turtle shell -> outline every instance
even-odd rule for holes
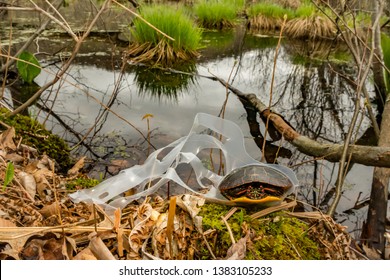
[[[222,195],[230,200],[241,203],[252,203],[277,202],[282,200],[293,186],[293,185],[289,177],[282,172],[270,166],[264,165],[248,165],[234,170],[225,176],[218,187]]]

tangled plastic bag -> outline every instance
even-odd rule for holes
[[[295,174],[291,169],[279,165],[262,163],[252,158],[245,150],[243,134],[239,127],[233,122],[203,113],[198,113],[195,118],[192,129],[188,135],[177,140],[165,147],[155,151],[148,157],[143,165],[136,165],[130,168],[123,170],[117,175],[106,180],[91,189],[80,190],[70,195],[71,199],[76,203],[81,201],[90,202],[101,205],[107,209],[123,208],[132,201],[152,194],[169,181],[173,181],[184,189],[202,196],[215,202],[224,202],[229,201],[219,193],[218,186],[224,177],[219,175],[205,167],[198,155],[203,149],[219,149],[223,154],[225,162],[225,173],[229,174],[232,170],[249,165],[256,165],[265,166],[285,175],[293,186],[287,193],[291,193],[298,184]],[[182,163],[189,164],[192,168],[199,186],[208,191],[205,193],[198,192],[193,186],[187,185],[179,176],[176,169]],[[126,197],[118,195],[132,189],[138,190],[135,194]],[[212,186],[204,186],[204,179],[208,179]],[[169,150],[167,154],[160,159],[161,154]]]

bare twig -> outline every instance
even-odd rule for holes
[[[360,53],[360,47],[358,47],[358,43],[362,45],[365,53],[368,49],[372,55],[380,62],[382,67],[388,72],[390,73],[386,66],[385,66],[383,62],[375,53],[375,45],[371,44],[370,46],[359,36],[357,30],[350,27],[343,17],[339,15],[332,6],[326,1],[322,1],[322,4],[326,6],[337,18],[338,22],[328,16],[326,12],[315,2],[317,1],[312,1],[317,8],[322,11],[324,15],[328,17],[339,29],[341,36],[343,40],[347,45],[355,61],[356,65],[361,65],[365,64],[364,58]],[[363,93],[367,103],[366,108],[368,112],[377,138],[379,138],[380,130],[379,126],[374,115],[370,101],[370,98],[367,90],[363,82],[363,84],[357,86]],[[341,26],[346,29],[345,31],[341,30]],[[369,64],[367,68],[372,67]],[[372,38],[373,43],[375,38]],[[372,31],[374,27],[374,23],[372,29]]]
[[[349,146],[352,138],[353,132],[355,128],[360,110],[360,101],[362,90],[365,86],[366,80],[371,70],[371,66],[373,61],[374,56],[375,42],[375,37],[376,33],[372,31],[371,46],[369,56],[366,63],[363,63],[365,55],[365,52],[363,52],[362,59],[362,63],[358,64],[359,68],[359,72],[358,83],[356,94],[355,108],[354,112],[349,129],[344,141],[344,145],[342,154],[339,165],[338,182],[336,188],[335,197],[333,201],[328,210],[328,215],[333,216],[341,197],[341,192],[344,181],[345,176],[344,172]],[[374,21],[372,25],[372,29],[375,30],[379,25],[380,18],[383,10],[383,6],[379,6],[379,12],[378,12]]]
[[[287,20],[287,15],[284,15],[284,20],[281,26],[278,42],[275,51],[273,65],[272,75],[271,79],[270,92],[269,103],[268,107],[271,111],[272,103],[273,91],[275,76],[277,61],[278,56],[281,45],[282,36]],[[269,116],[266,120],[264,136],[264,139],[266,139],[269,126]],[[266,141],[263,141],[262,154],[262,160],[266,159],[265,158],[265,153]]]
[[[24,43],[22,47],[20,47],[14,57],[17,57],[30,46],[33,41],[46,29],[48,25],[53,19],[52,20],[52,15],[47,11],[40,9],[40,11],[48,17],[42,24],[34,33],[33,35],[29,37],[27,41]],[[13,58],[10,58],[5,64],[1,66],[0,71],[1,74],[3,72],[15,63],[17,61]],[[62,4],[64,0],[60,0],[52,6],[59,8]],[[5,7],[1,8],[0,6],[0,10],[6,8],[11,10],[14,9],[22,9],[24,8],[16,7]]]
[[[76,56],[81,46],[84,41],[88,36],[96,22],[100,17],[103,12],[107,9],[111,1],[112,0],[106,0],[99,11],[93,19],[82,36],[80,38],[76,36],[77,37],[75,46],[71,55],[66,62],[60,69],[53,80],[49,82],[44,85],[31,97],[23,104],[13,111],[10,115],[11,116],[17,115],[31,105],[35,100],[39,98],[44,91],[58,82],[66,72],[72,63]]]
[[[230,237],[232,242],[232,244],[236,244],[236,242],[234,238],[234,236],[230,227],[227,221],[224,217],[221,217],[222,221],[224,222]]]
[[[156,31],[164,36],[169,39],[173,41],[175,41],[175,39],[171,37],[154,26],[148,22],[138,14],[133,11],[115,0],[112,0],[112,2],[113,2],[122,8],[129,12],[136,17],[141,20],[146,24]]]
[[[213,259],[216,259],[216,257],[212,250],[212,249],[208,241],[207,240],[207,239],[204,234],[203,232],[202,235],[202,236],[207,248],[208,248],[209,251],[211,256],[212,256]]]

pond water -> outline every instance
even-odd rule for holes
[[[255,93],[266,105],[270,100],[271,82],[273,75],[275,79],[272,89],[272,108],[283,116],[299,133],[323,142],[341,143],[348,129],[353,110],[354,90],[342,77],[343,73],[353,73],[354,69],[348,62],[348,57],[343,46],[335,46],[328,42],[312,43],[283,39],[273,72],[277,38],[248,34],[240,27],[234,30],[221,32],[205,32],[203,38],[204,47],[196,64],[178,69],[190,74],[179,74],[166,70],[152,69],[128,64],[121,72],[121,54],[125,47],[114,40],[99,36],[92,37],[85,44],[80,55],[63,80],[43,95],[40,101],[29,109],[30,114],[35,116],[49,128],[66,139],[74,149],[75,156],[87,154],[94,162],[90,174],[95,177],[108,176],[107,168],[113,160],[126,160],[122,168],[143,162],[149,151],[149,146],[140,133],[147,135],[150,130],[151,143],[158,149],[188,133],[196,113],[203,112],[218,116],[225,109],[224,117],[239,125],[244,133],[246,149],[256,159],[261,159],[261,151],[250,132],[245,108],[234,94],[227,94],[226,88],[216,81],[203,77],[215,75],[229,82],[244,93]],[[292,166],[300,179],[299,198],[310,203],[318,204],[333,185],[337,176],[337,164],[312,159],[295,151],[288,143],[275,142],[275,147],[281,145],[286,149],[277,160],[282,164]],[[354,164],[347,176],[342,199],[338,208],[338,220],[349,227],[350,232],[359,229],[365,216],[365,208],[347,213],[342,213],[353,207],[356,203],[369,197],[373,168]],[[54,77],[62,56],[66,56],[71,44],[65,36],[51,34],[40,40],[40,51],[58,52],[55,57],[41,59],[45,68],[35,81],[40,86]],[[363,114],[358,139],[369,128],[370,122]],[[147,120],[142,118],[147,114],[154,114],[149,120],[149,131]],[[262,132],[264,127],[259,119]]]

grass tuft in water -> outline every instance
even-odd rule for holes
[[[297,8],[295,12],[295,17],[300,18],[310,17],[316,13],[316,7],[313,5],[309,3],[310,4],[304,4]]]
[[[284,7],[272,3],[262,2],[251,6],[248,8],[247,12],[249,19],[249,28],[252,30],[261,30],[272,31],[280,29],[283,22],[284,15],[287,15],[287,18],[290,19],[294,17],[294,11],[288,8],[282,8]]]
[[[325,39],[334,38],[336,31],[336,27],[334,23],[327,17],[321,13],[317,11],[316,7],[312,3],[307,3],[299,7],[295,12],[295,18],[287,22],[285,30],[285,34],[290,37],[294,38],[309,39]]]
[[[243,10],[245,2],[242,0],[235,1],[231,0],[218,1],[216,0],[209,1],[205,0],[201,0],[201,1],[194,5],[194,12],[197,18],[200,25],[205,28],[213,29],[217,29],[228,28],[233,27],[235,22],[237,19],[237,15],[239,11]]]
[[[174,7],[170,5],[147,5],[140,8],[140,15],[148,22],[166,34],[175,39],[175,42],[164,36],[138,18],[134,20],[134,25],[131,30],[134,41],[131,45],[128,54],[131,60],[136,63],[151,63],[166,66],[170,66],[178,62],[191,60],[198,56],[197,50],[200,48],[202,30],[196,26],[196,24],[185,11],[182,7]]]

